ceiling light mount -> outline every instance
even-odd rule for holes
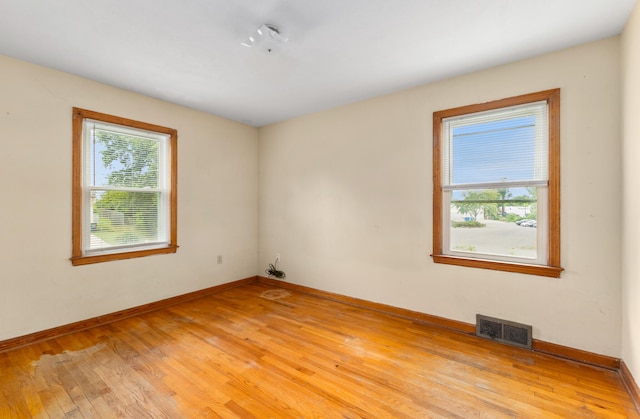
[[[276,25],[270,24],[263,24],[257,28],[255,32],[250,35],[245,41],[241,42],[241,45],[251,48],[264,41],[273,40],[280,43],[288,42],[288,37],[284,36],[280,30]]]

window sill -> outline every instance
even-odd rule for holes
[[[561,273],[564,269],[560,267],[537,265],[532,265],[494,261],[483,259],[474,259],[464,258],[446,255],[431,255],[435,263],[463,266],[502,271],[549,277],[555,278],[559,278]]]
[[[122,260],[143,257],[152,255],[176,253],[178,246],[172,245],[161,248],[127,252],[106,254],[87,256],[79,256],[70,258],[73,266],[77,266],[98,263],[116,260]]]

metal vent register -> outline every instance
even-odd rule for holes
[[[498,319],[478,314],[476,316],[476,335],[482,337],[497,341],[511,345],[529,349],[532,349],[532,326],[518,323],[506,320]]]

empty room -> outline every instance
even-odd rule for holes
[[[640,7],[635,0],[297,0],[82,1],[0,0],[0,185],[4,195],[0,211],[0,418],[233,418],[472,418],[640,418],[640,36]]]

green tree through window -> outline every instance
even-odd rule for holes
[[[154,192],[130,192],[109,190],[102,193],[95,203],[94,210],[102,221],[96,229],[96,234],[110,244],[126,244],[130,242],[154,240],[157,238],[158,200],[158,194]],[[96,130],[96,148],[100,150],[101,158],[103,165],[107,169],[107,184],[114,187],[137,188],[158,188],[158,142],[154,140],[123,135],[106,131]],[[113,219],[105,215],[111,212],[123,215],[123,226],[113,226]]]

